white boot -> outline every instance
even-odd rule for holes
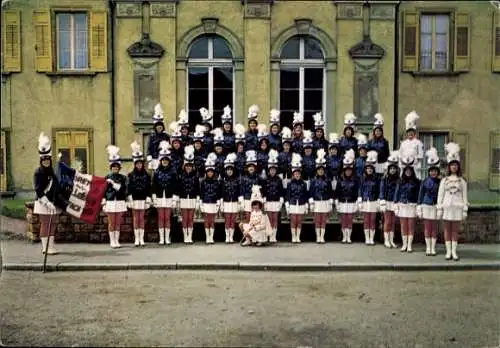
[[[48,237],[41,237],[42,249],[42,254],[45,254],[46,248],[47,250]]]
[[[193,242],[192,238],[193,228],[188,228],[188,240],[189,244],[192,244]]]
[[[370,241],[370,230],[366,229],[364,229],[365,244],[367,245],[371,244]]]
[[[206,240],[206,244],[210,244],[210,228],[205,228]]]
[[[387,248],[391,248],[391,245],[389,239],[389,234],[388,232],[384,232],[384,246]]]
[[[170,234],[170,230],[169,228],[165,228],[164,230],[165,234],[165,244],[170,245],[171,243]]]
[[[352,229],[348,228],[346,230],[347,243],[350,244],[352,243],[351,239]]]
[[[431,238],[425,238],[426,250],[426,255],[429,256],[431,255]]]
[[[315,230],[316,234],[316,243],[320,243],[321,241],[320,235],[321,231],[320,233],[321,229],[320,228],[316,228]]]
[[[400,250],[402,252],[408,251],[407,250],[408,236],[406,235],[402,235],[402,242],[403,244]]]
[[[451,244],[453,242],[449,241],[445,241],[446,252],[445,259],[447,260],[451,260],[452,254],[451,247],[452,249]]]
[[[374,229],[370,229],[369,231],[369,235],[370,245],[375,245],[374,238],[375,238],[375,234],[376,230]]]
[[[434,256],[437,254],[435,248],[437,240],[436,238],[431,238],[431,248],[430,253],[433,257]]]
[[[48,255],[53,255],[58,254],[58,252],[55,248],[55,237],[53,236],[49,236],[48,241],[48,252],[47,250]]]
[[[277,241],[276,237],[277,235],[277,228],[272,228],[272,233],[269,239],[269,242],[274,243],[278,242]]]
[[[232,228],[230,229],[229,230],[229,243],[234,243],[234,229]]]
[[[457,254],[457,249],[458,241],[452,241],[451,244],[451,251],[452,257],[454,261],[458,261],[459,259],[458,255]]]
[[[134,229],[134,244],[136,247],[140,245],[139,240],[139,229]]]
[[[397,248],[398,246],[395,244],[394,239],[394,232],[390,231],[389,234],[389,242],[391,247],[393,248]]]
[[[296,231],[295,229],[291,229],[291,241],[292,243],[296,243],[297,242]]]
[[[347,243],[347,229],[343,228],[341,229],[343,237],[341,243]]]
[[[146,230],[142,229],[137,230],[139,231],[139,240],[140,246],[144,246],[145,244],[144,239],[144,235],[145,231]]]
[[[412,235],[408,235],[407,253],[408,252],[413,252],[412,247],[412,243],[414,236]]]
[[[210,238],[209,242],[210,244],[214,244],[214,228],[211,228],[209,229],[210,233]]]
[[[159,243],[160,245],[164,245],[165,243],[165,229],[163,228],[159,228]]]
[[[117,248],[121,248],[121,246],[119,242],[120,231],[114,231],[114,237],[115,247]]]
[[[300,237],[301,231],[301,229],[299,228],[295,231],[297,231],[296,234],[296,241],[297,243],[301,243]]]
[[[229,243],[229,239],[230,231],[229,233],[230,229],[225,229],[225,243]]]
[[[188,244],[189,243],[188,228],[184,228],[182,229],[183,231],[183,239],[185,244]]]
[[[321,244],[325,243],[325,234],[326,230],[325,228],[321,228],[320,231],[320,243],[323,243]]]
[[[114,231],[110,231],[108,232],[109,236],[110,246],[112,248],[116,248],[114,237]]]

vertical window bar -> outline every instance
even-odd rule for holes
[[[208,108],[211,114],[212,112],[212,115],[214,111],[213,102],[214,82],[214,67],[212,66],[210,67],[209,68],[209,77],[208,81],[209,85],[208,87],[209,91],[209,104]],[[208,42],[212,42],[211,40]],[[209,50],[209,52],[213,52],[211,51]]]
[[[74,15],[71,15],[70,18],[70,65],[71,69],[74,69],[75,67],[75,25],[74,21],[75,21]],[[70,157],[71,155],[71,150],[70,152]]]
[[[213,60],[214,56],[213,47],[214,47],[213,42],[213,38],[210,38],[207,40],[208,44],[208,58],[209,60]]]

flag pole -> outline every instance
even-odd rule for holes
[[[46,273],[46,267],[47,261],[48,251],[50,240],[50,234],[52,222],[53,214],[51,214],[49,219],[48,230],[49,235],[46,246],[44,252],[44,258],[42,270],[42,273]]]

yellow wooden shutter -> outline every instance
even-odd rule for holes
[[[71,143],[73,147],[78,147],[87,148],[88,146],[88,132],[86,131],[74,131],[72,132],[71,133]]]
[[[492,69],[495,72],[500,72],[500,12],[496,11],[495,10],[493,17],[493,38],[492,36],[493,44]]]
[[[490,159],[489,182],[489,188],[492,190],[500,190],[500,131],[494,131],[490,133]]]
[[[35,61],[36,71],[41,72],[49,72],[53,71],[52,46],[52,38],[50,12],[49,10],[37,10],[33,12],[33,19],[35,31]]]
[[[402,66],[402,71],[417,71],[419,66],[418,62],[419,58],[419,39],[420,33],[419,24],[419,16],[417,12],[409,12],[405,11],[403,15],[403,43]]]
[[[21,72],[21,66],[22,62],[21,55],[21,15],[19,11],[3,11],[2,30],[2,34],[3,72]]]
[[[469,71],[470,67],[470,18],[469,14],[465,13],[461,13],[457,12],[455,15],[454,56],[454,71]]]
[[[107,22],[107,12],[103,11],[94,11],[90,13],[90,66],[92,71],[101,72],[106,72],[107,70]]]

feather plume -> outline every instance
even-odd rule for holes
[[[164,140],[160,142],[159,147],[160,151],[166,152],[170,150],[171,146],[170,143]]]
[[[291,123],[296,124],[303,123],[304,119],[302,114],[298,112],[295,112],[293,118],[293,122]]]
[[[200,115],[201,115],[203,120],[209,119],[210,117],[210,115],[209,110],[204,107],[203,107],[199,109]]]
[[[185,124],[189,122],[188,118],[188,114],[186,113],[185,109],[182,109],[179,114],[178,117],[178,122],[181,124]]]
[[[378,113],[374,115],[375,121],[375,125],[383,125],[384,123],[384,119],[382,114],[380,113]]]
[[[349,159],[350,160],[354,160],[355,158],[355,153],[353,149],[350,149],[345,152],[344,157],[345,160]]]
[[[246,130],[244,126],[243,125],[238,123],[234,127],[234,132],[237,134],[244,134]]]
[[[291,164],[296,164],[300,165],[302,160],[302,156],[301,155],[297,153],[293,153],[292,155]]]
[[[389,156],[388,158],[388,162],[395,163],[397,163],[399,160],[399,151],[395,150],[391,151]]]
[[[255,105],[250,106],[248,112],[248,119],[253,119],[257,118],[260,112],[260,110],[259,106],[254,104]]]
[[[236,160],[237,159],[237,155],[235,153],[231,153],[227,155],[225,161],[227,163],[234,163]]]
[[[323,113],[319,112],[313,115],[313,120],[314,118],[315,123],[318,123],[322,121],[323,120],[322,115],[322,114]]]
[[[195,150],[193,145],[189,145],[184,148],[184,158],[189,159],[195,158],[194,157],[194,152]]]
[[[256,151],[254,150],[249,150],[245,152],[246,156],[246,160],[248,161],[252,160],[256,160]]]
[[[257,185],[253,185],[251,191],[252,195],[260,195],[260,192],[261,186]]]
[[[230,106],[228,104],[225,108],[224,106],[223,112],[223,116],[225,116],[229,118],[231,117],[231,114],[232,110]]]
[[[141,148],[140,144],[136,141],[135,141],[129,146],[131,146],[132,154],[137,154],[141,152]]]
[[[269,162],[276,162],[278,160],[278,156],[279,154],[275,149],[271,149],[269,152],[268,159]]]
[[[451,142],[445,145],[445,150],[447,154],[446,156],[447,160],[448,163],[452,161],[460,161],[460,147],[457,143]]]
[[[44,132],[41,132],[39,136],[38,143],[39,151],[42,152],[46,152],[50,150],[51,148],[51,142],[48,136],[46,136]]]
[[[353,113],[346,113],[344,116],[344,124],[346,125],[350,125],[354,124],[357,118],[356,117]]]
[[[430,149],[426,151],[426,157],[433,158],[438,157],[438,153],[436,148],[432,147]]]
[[[212,134],[214,135],[214,139],[219,139],[217,140],[223,139],[223,130],[220,128],[216,128],[212,130]]]
[[[161,118],[163,118],[164,112],[162,108],[160,103],[157,103],[154,108],[154,115],[157,116],[161,116]]]
[[[270,112],[270,122],[274,122],[275,123],[279,122],[280,118],[280,111],[276,109],[272,109]]]
[[[377,152],[372,150],[373,151],[368,151],[367,156],[366,162],[372,163],[376,163],[378,158],[378,154]]]
[[[420,118],[416,111],[411,111],[405,118],[406,131],[407,130],[412,129],[416,129],[416,121]]]
[[[267,134],[267,125],[262,123],[261,123],[257,125],[257,128],[259,135],[263,135]]]
[[[340,140],[339,134],[337,133],[330,133],[329,136],[329,142],[332,143],[338,143]]]
[[[169,124],[169,128],[171,132],[177,132],[179,130],[179,126],[178,122],[174,121]]]
[[[292,133],[291,129],[287,127],[283,127],[281,133],[282,137],[285,139],[290,139],[292,137]]]
[[[316,160],[317,162],[321,162],[325,159],[326,155],[325,149],[321,148],[317,150],[317,155],[316,153],[317,158]]]
[[[196,125],[195,129],[195,133],[197,133],[202,134],[206,132],[206,127],[203,125]]]
[[[308,130],[304,130],[303,133],[304,138],[304,142],[306,142],[310,140],[312,140],[312,131]]]
[[[110,158],[113,158],[119,155],[119,153],[120,149],[116,146],[112,145],[108,145],[110,146],[107,146],[106,150]]]
[[[358,145],[363,145],[367,143],[367,137],[362,133],[356,133],[355,136],[358,141]]]
[[[217,155],[213,152],[211,152],[207,157],[207,161],[209,160],[215,163],[216,159],[217,159]]]

